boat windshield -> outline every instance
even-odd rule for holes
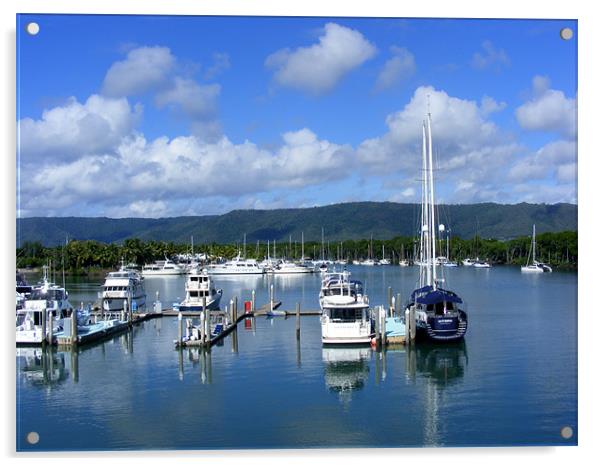
[[[362,320],[362,316],[363,310],[354,308],[327,308],[325,310],[331,322],[354,322],[358,320]]]

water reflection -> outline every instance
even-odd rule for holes
[[[465,341],[450,345],[421,345],[411,346],[406,349],[406,372],[409,379],[415,382],[417,376],[426,380],[426,389],[424,393],[424,423],[423,434],[425,446],[443,446],[444,430],[445,419],[440,417],[440,406],[447,406],[446,397],[446,389],[462,380],[468,362],[468,358]]]
[[[345,407],[350,403],[353,391],[359,390],[363,388],[369,373],[369,362],[371,349],[367,347],[322,347],[322,358],[324,365],[325,383],[330,390],[339,394],[339,399]]]
[[[54,347],[20,347],[16,348],[17,364],[17,369],[20,376],[20,381],[28,385],[41,387],[42,386],[55,385],[63,383],[69,379],[69,374],[73,371],[74,381],[77,381],[78,375],[78,355],[76,350],[72,356],[69,352],[57,351]]]
[[[184,380],[184,360],[186,359],[194,369],[198,367],[199,376],[202,384],[212,384],[212,367],[211,350],[200,347],[189,347],[187,348],[181,348],[177,349],[178,355],[178,375],[180,380]]]

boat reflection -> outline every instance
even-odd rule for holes
[[[37,387],[57,385],[62,383],[68,380],[71,373],[77,382],[78,374],[78,353],[69,351],[57,351],[56,348],[49,346],[44,347],[16,347],[16,354],[17,357],[16,364],[20,382]]]
[[[429,384],[439,388],[443,388],[461,380],[468,362],[468,358],[465,341],[461,341],[455,344],[437,345],[429,344],[413,345],[406,348],[406,352],[407,374],[410,379],[415,381],[417,376],[427,379]]]
[[[341,403],[347,407],[352,398],[352,393],[363,388],[369,373],[369,362],[371,355],[371,349],[365,346],[359,347],[322,347],[322,359],[324,363],[325,382],[330,391],[338,393]]]
[[[455,344],[439,345],[418,345],[408,347],[406,353],[406,372],[409,379],[414,382],[421,378],[426,381],[426,390],[424,390],[424,420],[423,433],[425,446],[444,446],[441,440],[445,426],[445,416],[440,416],[440,409],[447,406],[447,389],[461,382],[468,364],[468,356],[465,342],[461,341]]]

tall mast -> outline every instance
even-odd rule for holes
[[[427,152],[426,129],[425,124],[423,121],[422,134],[423,132],[422,155],[423,168],[422,173],[422,185],[421,218],[421,234],[420,257],[421,262],[424,264],[420,269],[421,287],[431,283],[431,271],[429,266],[428,268],[428,257],[430,257],[429,249],[427,220],[428,216],[428,200],[427,193],[428,187],[427,183],[428,177],[427,168]],[[426,271],[426,284],[424,281]]]
[[[435,251],[436,240],[435,235],[434,203],[434,193],[433,170],[432,138],[431,129],[431,116],[429,111],[428,118],[428,126],[427,124],[428,132],[428,154],[429,158],[428,162],[429,184],[429,192],[430,200],[429,198],[430,217],[429,228],[431,243],[431,252],[430,256],[432,271],[432,283],[433,289],[436,289],[436,284],[437,278],[436,274]]]
[[[246,232],[244,235],[243,243],[244,241],[243,250],[243,255],[246,259]]]
[[[324,229],[322,226],[322,262],[324,262]]]
[[[304,235],[303,230],[301,236],[301,240],[302,244],[301,247],[302,251],[301,258],[303,261],[305,257],[304,254]]]
[[[537,262],[536,261],[536,248],[535,229],[535,224],[533,224],[532,242],[533,256],[533,263]]]

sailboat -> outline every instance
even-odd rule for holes
[[[372,246],[373,238],[371,234],[370,244],[369,245],[368,255],[369,257],[361,262],[361,265],[368,266],[372,266],[377,265],[377,263],[373,258],[373,252]]]
[[[455,292],[439,287],[443,280],[437,279],[436,250],[435,245],[436,239],[433,170],[432,140],[431,127],[431,116],[428,112],[428,117],[422,128],[422,151],[423,169],[422,198],[420,256],[420,262],[427,264],[419,269],[419,287],[412,292],[407,306],[406,319],[415,316],[417,336],[436,341],[452,341],[462,339],[467,331],[467,313],[462,309],[464,305],[463,301]]]
[[[548,265],[537,261],[536,258],[536,252],[535,225],[533,225],[532,238],[528,259],[526,265],[521,267],[521,272],[528,273],[537,273],[552,272],[552,268]],[[531,263],[529,263],[529,259],[533,259]]]
[[[390,263],[391,263],[389,259],[385,258],[385,247],[383,243],[382,248],[382,258],[379,262],[380,265],[390,265]]]

